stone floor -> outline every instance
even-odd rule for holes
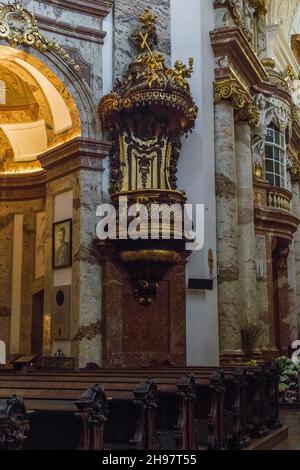
[[[289,438],[273,449],[276,450],[300,450],[300,408],[296,409],[281,409],[281,419],[284,424],[289,427]]]

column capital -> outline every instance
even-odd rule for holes
[[[218,104],[224,100],[230,100],[232,104],[233,108],[235,112],[236,120],[244,121],[248,121],[251,127],[257,127],[259,123],[259,119],[260,115],[258,110],[251,95],[249,95],[238,81],[237,79],[233,78],[229,78],[224,80],[219,80],[214,83],[214,103]]]

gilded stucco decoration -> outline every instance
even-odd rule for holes
[[[250,125],[253,127],[257,126],[259,122],[259,112],[251,96],[246,92],[238,81],[234,77],[229,79],[216,81],[214,84],[214,100],[215,104],[217,104],[224,100],[231,100],[234,109],[236,112],[238,120],[248,120]]]
[[[291,154],[290,154],[288,158],[288,163],[287,168],[290,173],[291,179],[295,181],[299,179],[300,171],[300,164],[299,160],[295,155]]]
[[[31,46],[43,54],[51,51],[55,53],[65,61],[67,65],[71,67],[75,73],[80,73],[80,68],[65,50],[55,41],[47,39],[40,31],[36,20],[33,15],[28,11],[18,2],[17,3],[0,6],[0,39],[6,40],[10,45],[11,47],[15,48],[20,45]]]
[[[161,191],[176,190],[176,175],[180,146],[179,137],[193,129],[197,115],[197,108],[191,96],[188,80],[193,70],[193,62],[191,58],[188,66],[177,60],[173,69],[166,67],[163,54],[154,50],[158,40],[156,30],[156,17],[149,9],[140,15],[141,29],[134,32],[131,37],[140,51],[129,66],[128,74],[125,81],[117,83],[112,93],[104,97],[99,104],[99,114],[103,124],[113,132],[113,146],[111,154],[111,174],[110,189],[112,194],[136,191],[152,190]]]
[[[167,208],[176,203],[181,208],[186,200],[185,192],[177,189],[177,164],[180,156],[181,142],[180,137],[193,130],[198,110],[191,95],[188,80],[193,71],[193,58],[187,65],[177,59],[173,68],[168,68],[162,53],[156,50],[158,39],[156,24],[157,18],[149,8],[140,15],[140,28],[132,33],[131,38],[138,50],[138,54],[129,65],[126,77],[122,82],[118,81],[110,94],[102,98],[98,109],[100,118],[106,128],[111,131],[112,145],[110,156],[110,191],[113,202],[118,205],[120,196],[128,196],[128,205],[141,204],[146,208],[145,218],[150,223],[150,206],[154,204],[165,204]],[[184,252],[185,242],[182,223],[178,228],[171,222],[170,236],[172,240],[166,240],[163,236],[165,227],[160,219],[155,226],[159,234],[159,240],[155,242],[149,240],[148,233],[139,250],[130,244],[130,239],[116,245],[121,262],[129,269],[134,285],[133,292],[136,299],[141,305],[149,305],[156,300],[158,287],[167,269],[183,258],[178,253]],[[118,236],[122,236],[121,222],[118,228]]]

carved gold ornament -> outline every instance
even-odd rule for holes
[[[150,305],[156,300],[160,283],[169,269],[178,264],[183,264],[189,254],[186,250],[186,237],[182,217],[183,204],[186,200],[185,192],[177,189],[177,168],[181,147],[181,137],[193,129],[198,109],[192,98],[188,81],[193,71],[193,59],[186,65],[178,59],[173,68],[167,68],[163,54],[155,49],[158,42],[156,27],[157,18],[148,8],[140,16],[141,26],[131,36],[139,52],[129,65],[127,74],[122,82],[117,82],[112,92],[100,101],[98,112],[104,126],[111,131],[110,174],[110,189],[111,199],[119,211],[119,215],[116,228],[117,238],[112,243],[120,261],[130,273],[133,286],[133,294],[138,303],[145,306]],[[141,228],[143,236],[138,244],[123,236],[124,230],[122,226],[120,196],[126,196],[129,207],[136,206],[140,218],[147,222]],[[151,217],[154,205],[162,211],[155,222]],[[154,240],[150,235],[149,227],[158,233],[158,238]]]
[[[289,170],[292,180],[298,180],[300,172],[300,165],[299,161],[296,156],[292,155],[289,155]]]
[[[107,127],[113,128],[116,116],[121,111],[149,105],[157,105],[173,109],[174,113],[179,113],[183,115],[177,128],[180,136],[194,127],[198,110],[192,98],[188,81],[193,71],[193,59],[189,58],[189,64],[185,65],[178,59],[173,68],[167,68],[163,54],[154,49],[158,42],[156,27],[157,17],[147,8],[139,17],[141,24],[141,28],[134,31],[131,38],[140,50],[140,54],[134,58],[128,69],[127,80],[117,83],[112,93],[104,97],[99,104],[99,116]]]
[[[35,17],[18,2],[17,3],[0,6],[0,39],[6,40],[13,48],[22,45],[29,46],[34,48],[43,54],[51,51],[55,53],[65,61],[76,73],[80,73],[80,68],[65,50],[55,41],[48,40],[39,30]]]
[[[238,120],[247,120],[252,127],[256,127],[259,123],[259,112],[255,105],[253,99],[241,86],[236,79],[232,78],[224,80],[218,81],[214,83],[214,103],[217,104],[224,100],[231,100],[233,107],[236,112],[236,116]]]
[[[283,78],[288,78],[292,80],[296,80],[297,79],[297,75],[292,65],[288,65],[283,75]]]
[[[262,180],[264,180],[264,172],[263,167],[260,162],[256,161],[253,165],[253,174],[255,179],[259,181]]]

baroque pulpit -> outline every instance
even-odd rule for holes
[[[163,55],[156,50],[158,39],[156,29],[156,18],[149,9],[140,15],[141,28],[132,33],[131,39],[140,51],[130,64],[124,81],[117,82],[113,91],[102,99],[99,105],[99,115],[104,127],[110,132],[112,144],[110,155],[110,187],[111,201],[116,210],[116,237],[95,241],[103,266],[103,364],[109,366],[146,366],[152,363],[160,364],[167,362],[177,365],[184,365],[186,360],[186,290],[185,267],[189,253],[186,247],[187,237],[184,225],[186,194],[177,188],[177,164],[180,156],[181,138],[193,129],[197,115],[197,108],[192,98],[188,81],[193,69],[193,59],[185,66],[179,59],[172,68],[167,68]],[[132,238],[126,233],[134,212],[139,218],[139,237]],[[129,216],[124,223],[124,210]]]

